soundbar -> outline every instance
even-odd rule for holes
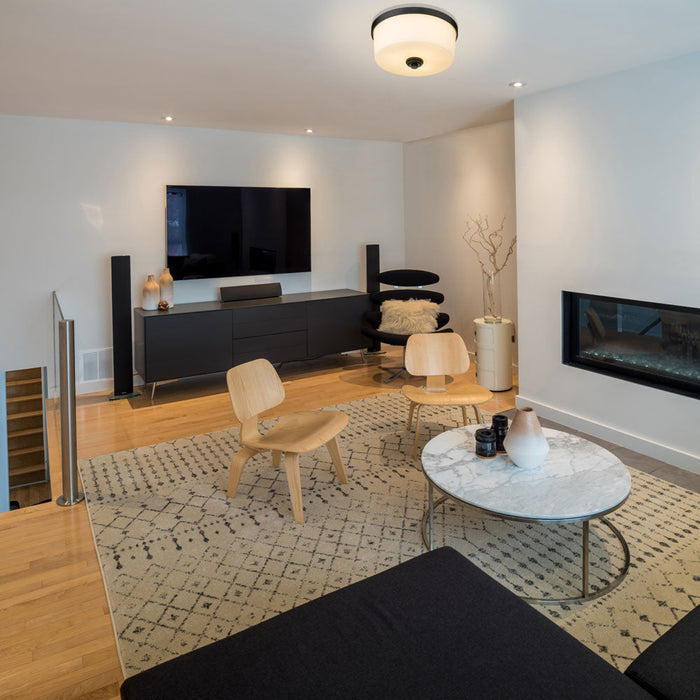
[[[261,283],[261,284],[220,287],[221,302],[236,301],[276,297],[281,295],[281,283]]]

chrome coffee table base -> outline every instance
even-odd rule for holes
[[[602,588],[591,591],[589,585],[589,540],[590,520],[570,519],[559,520],[539,519],[520,517],[507,517],[500,513],[494,513],[484,509],[460,503],[460,505],[500,518],[532,523],[557,524],[576,522],[582,522],[582,566],[581,595],[561,598],[536,598],[520,596],[526,602],[547,603],[556,603],[588,601],[605,595],[619,585],[626,575],[630,564],[630,553],[629,548],[621,532],[606,518],[602,514],[595,517],[606,525],[621,545],[624,556],[624,563],[617,575],[607,584]],[[421,523],[421,532],[423,541],[426,548],[432,551],[434,547],[434,510],[451,497],[443,495],[436,500],[433,499],[433,484],[428,480],[429,492],[429,504],[424,513]]]

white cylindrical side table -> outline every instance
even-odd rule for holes
[[[503,318],[501,323],[488,323],[482,318],[474,319],[476,346],[476,372],[477,382],[482,386],[490,390],[499,391],[507,390],[512,388],[512,344],[514,340],[514,325],[511,320]]]

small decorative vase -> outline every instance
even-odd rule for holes
[[[165,267],[159,280],[160,292],[160,300],[168,301],[168,308],[172,308],[174,305],[174,293],[173,278],[170,273],[169,268]]]
[[[158,283],[155,280],[155,276],[152,274],[148,276],[147,281],[144,286],[142,292],[142,306],[144,310],[157,310],[160,297],[160,292]]]
[[[507,416],[503,414],[495,414],[492,418],[491,430],[496,434],[496,451],[501,453],[505,451],[504,444],[504,440],[508,432],[509,421]]]
[[[502,323],[500,276],[498,272],[484,272],[482,276],[483,292],[484,321],[487,323]]]
[[[475,452],[477,456],[484,458],[491,458],[496,456],[496,434],[490,429],[477,429],[475,432]]]
[[[549,446],[534,410],[530,407],[526,407],[517,410],[504,441],[504,445],[506,453],[516,466],[525,469],[535,469],[541,465],[549,451]]]

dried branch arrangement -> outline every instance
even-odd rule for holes
[[[475,251],[483,273],[487,275],[500,272],[506,265],[514,250],[517,236],[514,236],[501,263],[498,263],[497,258],[500,249],[503,243],[503,232],[505,217],[498,228],[491,231],[487,215],[480,215],[475,218],[469,218],[463,238],[471,248]],[[490,271],[488,265],[492,266]]]

